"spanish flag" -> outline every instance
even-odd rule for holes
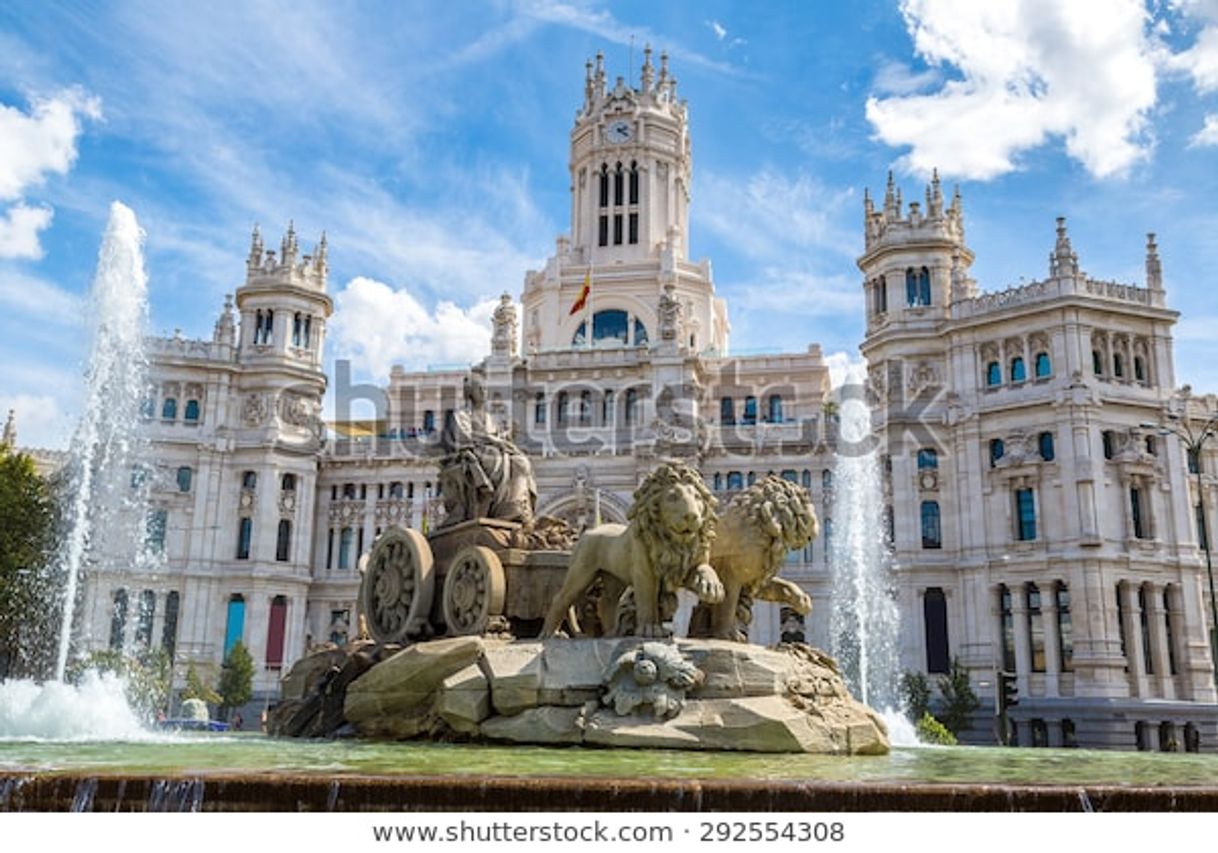
[[[569,312],[569,317],[574,315],[585,308],[590,294],[591,286],[591,266],[589,266],[584,282],[579,295]]]

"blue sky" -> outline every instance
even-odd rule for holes
[[[1145,232],[1158,232],[1170,305],[1184,313],[1177,332],[1177,379],[1218,391],[1218,299],[1212,294],[1218,247],[1218,0],[1076,0],[728,3],[580,2],[62,3],[10,0],[0,8],[0,405],[17,408],[22,443],[62,446],[71,429],[85,348],[82,309],[109,203],[116,198],[133,207],[146,231],[152,327],[208,337],[224,296],[241,282],[250,228],[257,221],[272,244],[292,218],[305,246],[328,231],[335,313],[329,355],[351,357],[357,376],[382,379],[393,361],[412,367],[476,358],[488,344],[490,305],[504,289],[518,295],[526,269],[539,266],[568,220],[567,140],[589,56],[603,49],[610,76],[636,74],[644,42],[667,52],[691,113],[694,150],[691,255],[712,258],[718,288],[730,301],[734,349],[800,349],[819,341],[827,352],[856,352],[863,325],[858,272],[863,187],[881,188],[890,167],[912,198],[932,165],[962,190],[976,279],[989,291],[1044,276],[1056,215],[1065,215],[1083,268],[1096,277],[1142,282]]]

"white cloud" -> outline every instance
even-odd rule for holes
[[[41,448],[62,449],[68,444],[74,425],[71,418],[64,412],[57,398],[47,395],[20,394],[0,395],[0,422],[7,418],[9,411],[13,411],[17,433],[17,446],[23,448]]]
[[[1201,147],[1218,146],[1218,114],[1210,114],[1205,117],[1203,127],[1190,138],[1189,147]]]
[[[716,38],[721,41],[726,37],[727,31],[725,27],[716,20],[709,20],[705,22],[707,27],[711,29]]]
[[[0,302],[8,314],[19,313],[25,317],[52,322],[59,325],[80,325],[82,321],[83,302],[79,297],[62,289],[48,281],[9,269],[0,268]]]
[[[874,91],[884,94],[903,96],[911,94],[938,83],[942,80],[942,73],[933,67],[916,73],[906,64],[895,61],[885,61],[877,72],[873,85]]]
[[[1119,175],[1150,154],[1146,115],[1156,102],[1156,67],[1160,45],[1147,32],[1149,18],[1142,0],[1105,0],[1101,3],[1061,3],[1056,0],[1016,0],[1006,3],[976,3],[971,0],[903,0],[901,8],[917,54],[932,66],[953,68],[960,74],[933,93],[868,98],[865,111],[881,142],[911,149],[898,163],[905,170],[927,175],[936,165],[944,174],[986,180],[1017,169],[1016,156],[1055,137],[1064,138],[1067,153],[1098,178]]]
[[[54,213],[49,207],[41,206],[33,207],[18,202],[6,211],[0,211],[0,258],[40,259],[43,254],[39,239],[40,232],[49,226]]]
[[[100,101],[78,89],[68,89],[48,98],[34,99],[28,114],[12,106],[0,104],[0,201],[15,202],[6,210],[0,210],[0,258],[38,259],[43,255],[38,236],[51,222],[53,211],[48,207],[27,205],[22,200],[28,189],[42,185],[49,174],[67,174],[77,157],[77,139],[81,131],[81,118],[100,119]]]
[[[806,173],[792,178],[767,167],[744,181],[712,173],[697,185],[699,221],[720,236],[728,245],[754,259],[772,263],[787,255],[793,260],[805,257],[810,249],[826,249],[851,257],[858,241],[855,231],[841,227],[842,212],[854,196],[851,190],[833,190]]]
[[[87,95],[80,89],[68,89],[52,97],[33,100],[29,114],[14,107],[0,104],[0,200],[11,201],[21,198],[29,187],[40,185],[48,174],[66,174],[74,162],[77,154],[76,142],[81,129],[80,122],[82,117],[97,119],[101,116],[99,99]]]
[[[392,365],[399,364],[409,370],[425,369],[428,365],[472,363],[489,353],[492,315],[499,299],[486,299],[466,309],[444,300],[431,312],[409,292],[369,278],[356,277],[335,295],[336,310],[330,324],[331,339],[336,357],[350,359],[354,370],[382,379],[387,377]]]

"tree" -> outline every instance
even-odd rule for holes
[[[53,547],[56,510],[51,487],[37,472],[32,459],[26,454],[15,453],[7,443],[0,442],[0,679],[9,676],[45,676],[53,664],[59,611],[54,605],[59,585],[44,571]]]
[[[971,727],[971,714],[980,707],[980,701],[972,689],[967,671],[956,658],[952,658],[948,673],[937,681],[944,705],[940,718],[949,731],[956,735]]]
[[[190,663],[186,675],[186,683],[180,697],[182,701],[190,699],[199,699],[210,705],[221,705],[223,701],[219,693],[205,683],[199,675],[194,665]]]
[[[237,641],[222,664],[218,687],[218,692],[221,698],[220,707],[226,719],[230,710],[241,707],[252,698],[252,686],[254,671],[254,661],[242,642]]]
[[[929,682],[925,674],[915,671],[907,671],[902,674],[899,687],[902,698],[904,702],[906,714],[910,721],[916,723],[929,713],[931,690]]]
[[[916,722],[916,732],[919,740],[925,744],[952,746],[957,745],[957,738],[937,719],[926,711]]]

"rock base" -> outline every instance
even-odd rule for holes
[[[300,713],[318,722],[316,697],[300,690],[312,680],[328,691],[328,707],[336,705],[335,687],[345,687],[341,719],[326,714],[333,733],[392,739],[464,739],[546,745],[582,744],[611,747],[796,752],[849,755],[886,753],[889,748],[886,730],[877,713],[851,698],[833,660],[821,652],[798,643],[770,649],[722,640],[679,639],[660,644],[635,638],[562,639],[511,641],[469,636],[423,642],[384,656],[358,650],[360,664],[380,658],[352,680],[305,678],[295,672],[316,673],[321,659],[325,669],[350,676],[354,668],[331,649],[302,660],[284,680],[295,688],[271,718],[272,734],[317,733],[317,725],[299,725]],[[677,655],[701,672],[698,681],[669,699],[622,712],[621,703],[606,705],[607,684],[623,660],[632,660],[645,649]],[[641,696],[653,686],[642,679]]]

